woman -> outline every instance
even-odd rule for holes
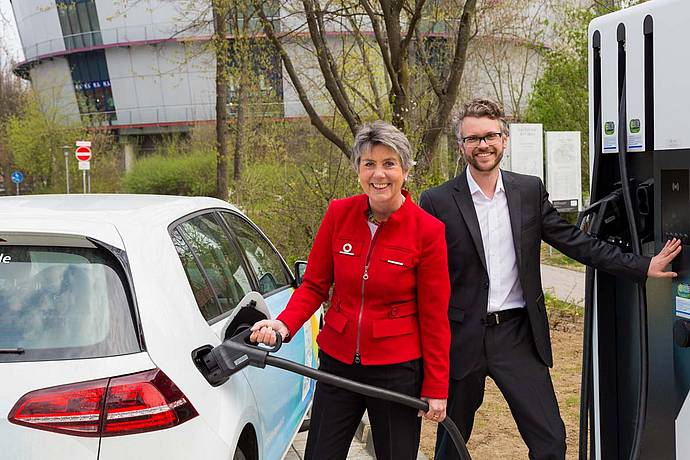
[[[425,399],[430,403],[426,414],[397,404],[363,396],[319,382],[316,388],[305,459],[345,459],[353,436],[366,408],[369,416],[377,459],[382,460],[416,459],[420,436],[421,416],[440,423],[445,417],[449,372],[449,326],[447,312],[450,291],[444,225],[417,206],[402,188],[412,164],[410,144],[404,135],[392,125],[379,121],[361,127],[356,136],[351,157],[364,194],[331,202],[314,241],[303,282],[277,319],[257,322],[252,328],[251,340],[273,345],[276,331],[287,341],[328,297],[330,287],[334,287],[324,326],[317,339],[320,349],[320,369],[339,376]]]

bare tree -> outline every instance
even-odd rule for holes
[[[549,19],[553,14],[549,6],[549,0],[514,0],[510,2],[490,2],[478,16],[478,35],[468,53],[468,61],[476,64],[476,72],[472,75],[473,81],[465,80],[467,89],[475,93],[487,93],[503,103],[513,120],[522,120],[531,86],[539,75],[543,55],[547,47],[547,34]]]
[[[476,0],[455,1],[447,2],[446,14],[443,19],[445,37],[453,46],[445,61],[433,63],[425,51],[429,25],[423,20],[430,7],[425,0],[380,0],[375,4],[369,0],[334,2],[323,6],[319,0],[301,0],[301,7],[296,10],[290,1],[284,5],[285,10],[304,19],[309,48],[313,50],[326,91],[333,105],[346,124],[351,135],[355,133],[363,118],[363,112],[353,100],[352,94],[358,96],[347,83],[346,70],[341,68],[328,36],[333,27],[351,34],[361,52],[365,67],[374,67],[366,62],[370,57],[366,49],[374,45],[377,57],[384,69],[388,93],[389,115],[391,122],[416,140],[418,169],[423,172],[428,167],[436,149],[438,138],[447,124],[458,95],[458,91],[465,64],[468,45],[473,35],[472,24],[476,8]],[[299,42],[304,34],[277,32],[261,10],[257,7],[266,34],[279,52],[286,70],[301,102],[313,126],[348,157],[349,149],[343,135],[326,126],[314,106],[311,93],[287,49],[287,45]],[[434,98],[425,117],[414,117],[416,90],[420,94],[433,94]],[[420,91],[420,80],[413,78],[414,69],[419,65],[425,70],[426,79]],[[386,112],[382,109],[369,110],[378,106],[374,104],[365,104],[365,110],[377,117]],[[374,94],[379,91],[374,78],[368,78]],[[451,11],[461,11],[455,16]],[[374,101],[380,103],[380,99],[374,97]]]

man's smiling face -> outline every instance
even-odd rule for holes
[[[466,117],[462,120],[461,135],[464,140],[460,144],[460,149],[463,154],[468,165],[478,171],[488,172],[498,168],[503,155],[504,150],[507,144],[507,136],[502,134],[501,124],[500,120],[495,120],[488,117]],[[501,134],[494,141],[489,141],[482,139],[476,144],[477,138],[482,138],[493,133]]]

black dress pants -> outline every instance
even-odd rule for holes
[[[317,382],[304,460],[338,460],[346,458],[352,439],[366,408],[369,418],[377,460],[413,460],[417,458],[421,427],[421,418],[417,417],[417,410],[391,402],[361,395],[327,384]],[[362,383],[384,388],[416,397],[420,396],[422,377],[421,359],[390,365],[369,365],[345,364],[320,351],[320,370]]]
[[[493,326],[487,326],[482,355],[470,373],[459,380],[451,379],[449,387],[448,414],[458,427],[466,441],[470,438],[476,410],[482,405],[487,375],[493,379],[506,400],[522,437],[529,449],[529,458],[536,460],[565,460],[566,445],[564,424],[561,418],[549,371],[537,354],[526,313]],[[435,460],[455,460],[459,458],[452,441],[443,427],[438,425]]]

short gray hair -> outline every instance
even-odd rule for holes
[[[395,151],[400,157],[402,169],[408,172],[415,162],[412,159],[411,146],[408,139],[402,132],[392,125],[383,121],[380,120],[362,125],[355,136],[351,159],[353,165],[356,171],[358,170],[360,161],[363,154],[367,153],[376,145],[383,145]]]

